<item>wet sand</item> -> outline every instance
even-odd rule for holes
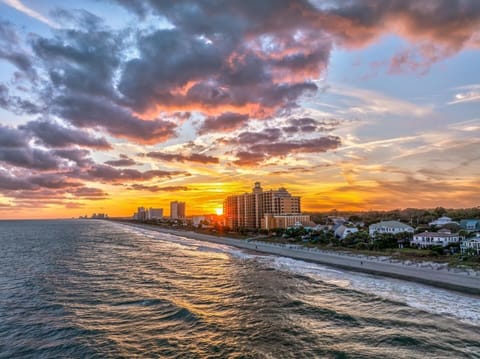
[[[440,287],[473,294],[480,295],[480,273],[472,271],[464,271],[456,269],[448,269],[445,265],[428,263],[409,263],[393,260],[387,257],[378,257],[349,254],[320,250],[293,244],[277,244],[253,240],[249,241],[203,234],[191,231],[169,229],[148,225],[127,223],[121,222],[127,225],[197,240],[207,241],[236,247],[264,253],[282,256],[329,265],[355,271],[386,276],[423,283]]]

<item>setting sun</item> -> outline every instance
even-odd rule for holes
[[[221,215],[223,215],[223,208],[216,208],[215,210],[216,214],[220,216]]]

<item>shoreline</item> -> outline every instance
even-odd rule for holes
[[[382,260],[380,256],[375,258],[359,255],[346,254],[309,248],[300,245],[288,244],[276,244],[252,240],[248,241],[226,237],[220,237],[191,231],[170,229],[144,224],[120,222],[115,223],[179,236],[191,239],[216,243],[268,254],[277,255],[331,266],[349,270],[411,281],[480,296],[480,272],[465,272],[454,270],[445,270],[445,266],[434,269],[429,263],[409,265],[403,262],[388,260]]]

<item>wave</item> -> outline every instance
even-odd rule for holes
[[[375,295],[386,300],[403,303],[411,307],[433,314],[448,316],[476,326],[480,326],[480,309],[478,297],[468,295],[417,283],[391,278],[334,269],[325,266],[285,257],[263,257],[262,261],[278,270],[287,271],[291,273],[300,274],[336,286]]]
[[[476,326],[480,326],[480,309],[478,297],[468,295],[409,281],[348,271],[291,258],[272,255],[258,254],[226,245],[192,239],[172,234],[136,227],[128,227],[136,232],[155,239],[177,244],[198,251],[225,253],[242,260],[255,260],[276,270],[287,271],[294,274],[298,274],[342,288],[375,295],[385,300],[403,303],[411,307],[433,314],[448,316]]]

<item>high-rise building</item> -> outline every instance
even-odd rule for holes
[[[186,214],[185,207],[185,202],[173,201],[171,202],[170,203],[170,218],[173,219],[185,219],[186,217],[185,212]]]
[[[135,219],[139,221],[145,221],[147,218],[147,213],[144,207],[138,207],[138,209],[134,216]]]
[[[163,208],[149,208],[148,213],[148,219],[161,219],[163,216]]]
[[[236,195],[228,196],[224,201],[224,221],[225,225],[233,229],[240,228],[261,228],[263,223],[265,223],[264,219],[265,215],[299,215],[301,212],[300,197],[291,195],[284,187],[277,190],[273,190],[263,191],[259,182],[256,182],[251,193],[247,193],[240,195]]]

